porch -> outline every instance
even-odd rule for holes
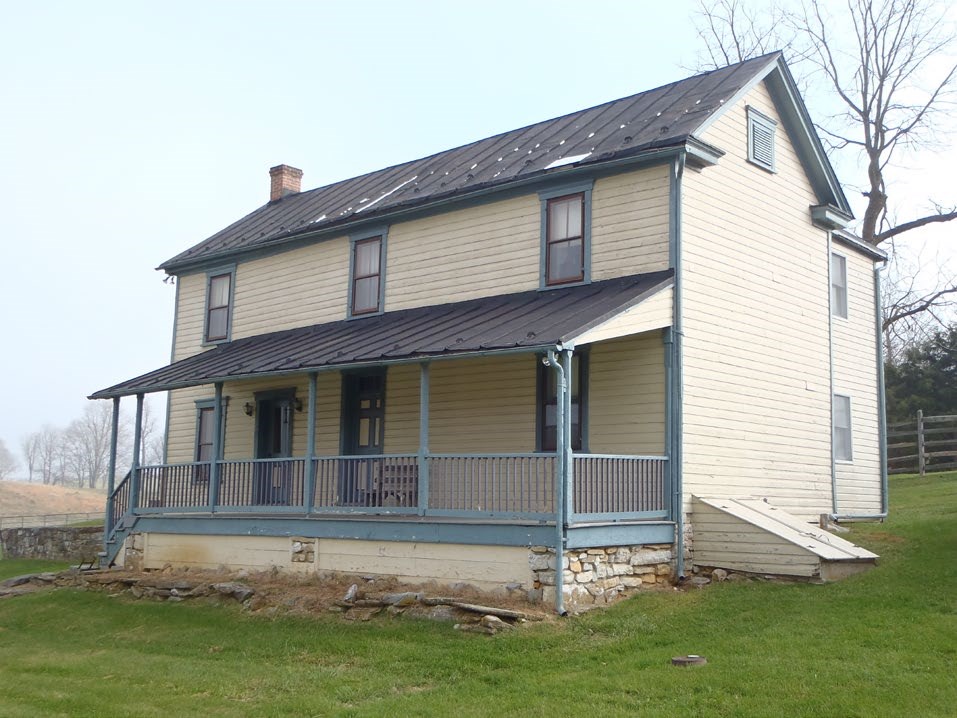
[[[513,566],[529,568],[528,551],[547,547],[552,551],[672,544],[677,490],[668,451],[673,437],[671,404],[673,396],[670,273],[542,293],[528,293],[406,311],[234,340],[93,395],[114,401],[114,442],[121,397],[136,396],[133,464],[128,478],[111,491],[107,513],[107,561],[112,559],[131,530],[148,535],[181,536],[195,554],[216,542],[211,537],[280,537],[320,541],[379,542],[377,553],[406,542],[409,561],[416,562],[416,545],[453,546],[480,554],[500,546]],[[167,463],[142,466],[139,451],[144,393],[170,391]],[[552,573],[560,603],[562,571]],[[651,550],[647,561],[662,565],[662,554]],[[236,543],[234,556],[250,550]]]

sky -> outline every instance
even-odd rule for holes
[[[47,424],[60,427],[81,414],[92,392],[169,363],[175,289],[154,267],[267,202],[270,166],[285,163],[304,169],[303,188],[310,189],[690,76],[700,47],[691,23],[692,1],[548,2],[267,2],[229,1],[5,3],[0,40],[0,204],[6,221],[0,237],[0,325],[5,351],[0,352],[0,438],[16,453],[23,437]],[[926,203],[928,187],[954,186],[949,171],[957,157],[951,149],[914,161],[904,190]],[[931,255],[950,252],[952,230],[939,233]]]

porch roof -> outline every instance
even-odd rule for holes
[[[576,337],[605,323],[673,284],[672,269],[545,291],[536,290],[384,313],[376,316],[336,321],[238,339],[94,393],[88,398],[101,399],[167,390],[210,383],[330,369],[385,364],[465,355],[541,349],[574,342]]]

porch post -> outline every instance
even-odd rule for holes
[[[222,439],[222,405],[223,385],[221,381],[214,384],[215,392],[213,422],[213,446],[210,470],[209,493],[209,507],[211,514],[214,510],[219,501],[220,477],[220,463],[223,454]]]
[[[315,435],[316,429],[317,373],[313,372],[309,374],[309,398],[307,451],[306,462],[304,503],[304,509],[307,514],[311,512],[314,503],[315,487],[315,464],[314,460],[316,447]]]
[[[573,379],[572,374],[572,350],[565,350],[562,355],[563,371],[566,379],[565,386],[566,391],[563,400],[562,409],[565,414],[564,428],[565,472],[565,520],[568,524],[575,510],[574,499],[574,463],[572,437],[572,419],[571,412]]]
[[[419,419],[420,427],[419,449],[417,461],[418,465],[418,515],[424,515],[427,511],[429,500],[429,467],[428,463],[430,383],[430,362],[421,362],[420,367],[420,415]]]
[[[106,549],[106,542],[114,525],[113,506],[113,494],[115,490],[115,479],[119,416],[120,408],[120,397],[113,397],[113,405],[107,483],[107,498],[105,514],[104,549]]]
[[[144,395],[140,393],[136,395],[136,406],[133,445],[131,468],[129,508],[130,513],[134,513],[139,504],[140,482],[140,453],[142,437],[142,422]]]

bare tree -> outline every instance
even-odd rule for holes
[[[25,436],[21,442],[21,451],[27,463],[28,475],[28,481],[33,482],[34,478],[34,471],[38,466],[40,439],[38,431]]]
[[[37,434],[37,461],[41,476],[42,483],[46,485],[54,485],[63,483],[64,478],[61,458],[62,432],[54,427],[46,424]]]
[[[141,435],[141,455],[140,460],[142,465],[154,465],[163,463],[165,443],[163,429],[156,411],[152,402],[145,400],[144,406]]]
[[[3,440],[0,438],[0,480],[8,479],[18,467],[18,463],[12,452],[10,452]]]
[[[889,201],[888,186],[897,161],[905,152],[931,147],[941,126],[935,121],[954,106],[957,63],[942,61],[955,44],[955,35],[944,19],[944,6],[933,0],[847,0],[838,17],[832,19],[822,0],[803,0],[795,12],[779,5],[759,8],[746,0],[719,0],[715,4],[700,0],[696,26],[705,48],[699,65],[707,69],[763,54],[773,43],[789,49],[798,72],[813,88],[821,84],[841,108],[817,126],[832,152],[854,151],[863,163],[861,193],[866,203],[858,234],[876,246],[928,226],[957,219],[957,205],[953,201],[930,200],[932,210],[898,221]],[[917,275],[903,276],[897,272],[900,283],[886,291],[884,326],[887,330],[899,323],[932,322],[947,309],[957,289],[953,276],[942,276],[937,284]]]

